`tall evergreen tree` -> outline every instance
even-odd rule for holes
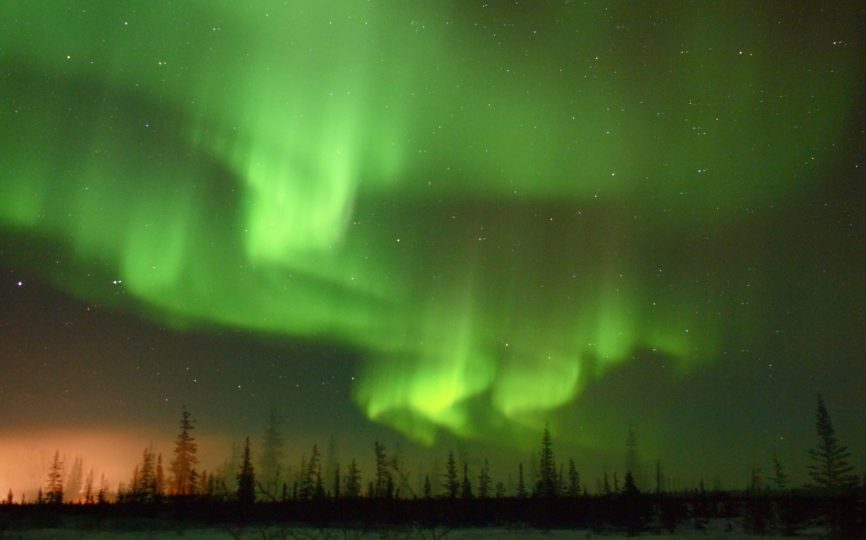
[[[641,483],[640,464],[639,459],[637,438],[633,427],[629,424],[626,443],[625,468],[626,472],[631,472],[632,474],[634,484],[638,487]]]
[[[384,445],[375,440],[374,445],[375,466],[376,470],[374,489],[374,497],[379,498],[393,498],[394,483],[389,468],[387,456]]]
[[[133,472],[133,476],[129,486],[129,490],[126,496],[126,500],[141,503],[150,502],[156,499],[157,493],[157,478],[155,466],[155,459],[152,450],[148,447],[143,450],[141,463],[137,464]]]
[[[556,492],[560,495],[565,492],[566,488],[564,473],[564,464],[560,463],[557,476]]]
[[[345,496],[348,498],[356,498],[361,496],[361,481],[360,472],[357,466],[355,458],[353,459],[350,465],[346,476],[345,489]]]
[[[77,503],[82,502],[83,484],[83,460],[81,456],[77,456],[73,461],[65,487],[65,495],[68,502]]]
[[[284,449],[285,443],[282,433],[282,417],[277,408],[273,407],[269,410],[268,423],[262,441],[258,473],[259,482],[262,489],[272,498],[276,498],[278,489],[283,481],[282,474],[282,464],[284,457]]]
[[[317,445],[314,444],[309,462],[307,464],[301,482],[299,497],[304,500],[310,500],[318,497],[321,486],[321,457]]]
[[[334,484],[339,482],[337,448],[336,439],[333,434],[329,436],[327,446],[323,455],[323,462],[322,471],[323,481],[325,485],[329,485],[333,488]]]
[[[237,475],[238,488],[236,494],[238,502],[243,505],[252,505],[255,501],[255,475],[254,468],[252,463],[249,437],[245,437],[245,441],[241,467]]]
[[[459,485],[456,462],[453,451],[449,451],[448,458],[446,464],[446,470],[444,478],[443,487],[444,496],[450,499],[456,499],[459,491]]]
[[[326,495],[324,484],[322,470],[321,466],[317,472],[315,482],[313,495],[315,499],[323,499]]]
[[[425,478],[423,488],[423,493],[424,499],[428,500],[432,498],[432,487],[430,482],[429,475],[425,475]]]
[[[165,477],[163,465],[162,455],[160,452],[157,456],[154,481],[154,498],[159,499],[165,495]]]
[[[789,478],[785,470],[776,453],[774,452],[772,456],[772,460],[774,473],[773,480],[775,489],[782,491],[787,490],[789,483]]]
[[[84,494],[84,500],[85,504],[92,504],[95,502],[94,493],[94,471],[91,467],[85,481]]]
[[[518,465],[518,484],[516,494],[516,498],[522,499],[528,497],[528,493],[525,486],[523,465],[524,464],[520,463]]]
[[[655,477],[656,487],[656,494],[662,493],[664,480],[663,477],[662,469],[660,460],[657,460],[656,465]]]
[[[332,489],[332,494],[333,498],[337,499],[342,496],[341,487],[341,479],[340,466],[338,462],[334,466],[334,475]]]
[[[464,463],[463,476],[460,489],[461,493],[461,498],[465,500],[473,498],[473,494],[470,480],[468,470],[468,464]]]
[[[207,469],[203,469],[197,476],[195,494],[204,497],[208,497],[214,494],[209,490],[209,486],[213,486],[213,480],[211,480],[213,475],[208,472]]]
[[[155,498],[156,492],[156,481],[155,460],[153,452],[151,448],[145,448],[143,452],[142,462],[139,468],[139,477],[135,491],[133,495],[138,497],[141,502],[150,502]]]
[[[216,483],[215,474],[208,472],[205,468],[202,472],[199,478],[197,488],[197,493],[202,497],[210,499],[216,495]]]
[[[552,446],[551,436],[548,427],[545,427],[543,434],[541,452],[539,460],[539,477],[535,492],[536,496],[544,498],[552,498],[558,495],[557,471]]]
[[[175,443],[174,458],[171,464],[171,470],[172,476],[170,492],[173,495],[192,495],[196,493],[197,482],[195,466],[198,462],[197,455],[197,444],[191,432],[194,428],[190,413],[183,406],[179,433]]]
[[[50,466],[47,481],[47,489],[45,495],[45,502],[49,504],[62,504],[64,499],[63,480],[63,464],[60,458],[59,451],[57,449]]]
[[[850,455],[848,448],[838,443],[832,422],[821,395],[819,393],[816,412],[816,426],[818,437],[818,446],[808,452],[814,463],[809,468],[809,473],[811,477],[819,487],[828,488],[850,487],[856,485],[858,479],[852,473],[854,469],[848,462]]]
[[[478,491],[478,498],[488,498],[491,494],[491,480],[488,460],[485,458],[479,474]]]
[[[141,489],[141,479],[140,464],[136,464],[134,467],[131,480],[129,484],[129,492],[127,493],[125,489],[119,489],[119,494],[122,494],[124,502],[133,501],[138,503],[137,499],[140,497]]]
[[[108,485],[104,473],[101,475],[99,488],[97,494],[96,503],[102,505],[108,503]]]
[[[214,475],[215,479],[215,491],[216,495],[222,498],[227,498],[233,495],[237,490],[237,485],[236,472],[240,468],[242,455],[242,450],[241,445],[236,442],[232,442],[228,456],[217,468]]]
[[[190,484],[189,493],[194,495],[200,493],[200,488],[202,484],[201,480],[202,476],[194,467],[190,473]]]
[[[567,492],[568,496],[574,498],[580,496],[580,476],[576,469],[573,458],[569,458],[568,471],[568,485]]]
[[[751,470],[750,477],[750,483],[748,491],[755,493],[762,491],[764,487],[764,483],[761,468],[757,466],[753,466]]]
[[[640,493],[640,492],[635,482],[633,474],[629,470],[625,476],[623,488],[622,493],[626,495],[636,495]]]

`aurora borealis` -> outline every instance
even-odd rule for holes
[[[73,424],[152,424],[157,403],[171,420],[180,402],[214,408],[212,430],[237,438],[240,424],[258,424],[267,404],[282,403],[302,417],[298,438],[323,432],[384,433],[424,447],[455,440],[526,450],[548,422],[565,445],[597,454],[619,450],[627,421],[641,426],[646,455],[680,456],[691,451],[671,439],[712,446],[706,424],[743,425],[729,445],[767,449],[784,433],[811,428],[790,423],[810,412],[815,391],[828,395],[853,450],[866,451],[863,429],[847,423],[862,417],[866,315],[862,8],[854,4],[659,3],[314,1],[28,2],[12,0],[0,5],[0,264],[3,268],[1,369],[28,382],[3,377],[2,416],[23,416],[26,425],[57,425],[46,408],[25,409],[20,402],[66,404]],[[62,363],[69,379],[92,378],[123,413],[106,421],[95,397],[43,395],[51,363]],[[296,388],[336,380],[334,395],[291,397]],[[715,447],[707,461],[734,479],[741,472]],[[53,327],[64,323],[87,327],[88,344]]]

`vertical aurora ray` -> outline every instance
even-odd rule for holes
[[[511,426],[534,427],[640,348],[659,352],[687,372],[715,359],[722,339],[738,333],[722,321],[734,311],[741,322],[760,318],[760,307],[724,304],[722,272],[739,268],[724,238],[744,207],[808,197],[852,107],[860,59],[853,49],[824,45],[810,23],[744,3],[734,7],[695,5],[538,6],[531,14],[503,5],[482,14],[445,4],[409,7],[403,3],[189,2],[158,8],[94,1],[33,7],[23,2],[3,3],[0,26],[3,172],[0,181],[0,223],[7,235],[25,235],[64,265],[55,269],[25,260],[63,290],[127,307],[176,325],[219,324],[290,336],[335,339],[357,347],[366,358],[354,398],[371,419],[390,424],[419,442],[432,443],[441,429],[466,437],[487,437]],[[824,20],[846,36],[854,27],[844,10],[828,11]],[[123,282],[125,295],[106,285],[110,279]]]

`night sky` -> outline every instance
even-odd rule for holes
[[[168,455],[184,403],[194,415],[204,463],[212,467],[247,433],[259,441],[272,405],[286,415],[287,463],[333,436],[340,460],[371,461],[376,438],[421,470],[455,447],[472,465],[489,455],[501,480],[536,450],[545,424],[551,427],[558,459],[572,456],[589,482],[604,469],[622,471],[627,427],[633,425],[646,469],[657,461],[685,485],[703,478],[742,488],[753,465],[769,469],[774,450],[797,482],[805,481],[817,392],[823,394],[842,443],[850,446],[858,471],[866,465],[866,58],[866,10],[860,2],[633,2],[179,1],[173,2],[4,0],[0,9],[0,490],[36,487],[56,447],[123,482],[148,443]]]

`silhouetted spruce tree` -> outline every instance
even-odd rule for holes
[[[208,469],[203,469],[197,476],[196,486],[194,494],[204,497],[213,494],[208,492],[208,484],[210,483],[210,479],[212,475],[206,470]]]
[[[85,480],[84,495],[84,500],[85,504],[92,504],[95,502],[94,495],[94,470],[91,468]]]
[[[232,442],[229,454],[226,458],[217,468],[214,473],[215,481],[215,495],[222,499],[226,499],[234,495],[237,490],[237,483],[236,474],[241,464],[242,448],[238,442]]]
[[[206,488],[204,490],[205,497],[212,498],[222,494],[218,494],[217,490],[217,486],[218,482],[216,477],[213,473],[208,475],[206,484]]]
[[[558,496],[557,483],[557,474],[554,456],[552,448],[552,442],[550,433],[548,427],[545,427],[543,434],[541,452],[539,460],[539,479],[535,491],[535,495],[542,498],[552,498]]]
[[[478,497],[483,499],[490,497],[490,485],[491,481],[489,469],[489,464],[487,459],[485,459],[482,466],[479,474],[478,491]]]
[[[57,450],[50,465],[47,480],[47,489],[45,495],[45,502],[49,504],[62,504],[64,496],[63,485],[63,464],[59,455],[59,450]]]
[[[460,490],[462,499],[473,499],[473,494],[471,484],[468,471],[468,464],[464,463],[463,474]]]
[[[104,473],[101,476],[99,489],[97,493],[96,502],[101,505],[108,503],[108,485],[105,478]]]
[[[293,494],[292,499],[295,500],[299,499],[303,499],[302,492],[304,483],[308,468],[307,464],[306,455],[302,455],[298,471],[295,478],[296,490]]]
[[[324,486],[322,471],[321,466],[317,473],[314,491],[314,499],[320,499],[325,498],[326,494]]]
[[[184,405],[180,425],[180,431],[175,443],[174,458],[171,464],[172,477],[170,491],[171,495],[191,495],[196,494],[197,482],[195,466],[198,462],[197,455],[197,444],[191,433],[194,427],[189,413]]]
[[[580,495],[580,476],[576,469],[573,459],[570,457],[568,467],[568,484],[567,493],[569,497],[575,498]]]
[[[656,479],[655,477],[656,484],[656,494],[662,493],[663,489],[663,477],[661,465],[660,460],[657,460],[656,465]]]
[[[5,503],[8,505],[12,505],[14,499],[12,489],[11,491],[11,487],[8,491]]]
[[[332,494],[333,498],[337,499],[342,496],[341,487],[341,476],[339,463],[335,464],[333,483],[332,488]]]
[[[524,480],[523,464],[519,462],[518,467],[518,484],[516,493],[516,497],[521,499],[528,497],[528,492],[527,492]]]
[[[252,463],[249,437],[245,437],[245,441],[241,467],[237,475],[238,488],[236,494],[238,502],[242,505],[252,505],[255,501],[255,475],[254,468]]]
[[[774,452],[772,456],[773,469],[774,471],[773,481],[775,489],[782,491],[787,490],[789,483],[789,478],[785,470],[776,453]]]
[[[603,476],[603,493],[606,495],[610,495],[612,492],[607,471],[604,471]]]
[[[454,456],[453,451],[449,451],[443,483],[443,494],[446,498],[453,499],[457,498],[459,491],[459,483],[456,462]]]
[[[638,495],[640,492],[635,482],[634,477],[631,471],[627,471],[624,482],[622,493],[626,495]]]
[[[151,502],[155,499],[156,493],[156,482],[155,461],[153,453],[151,448],[145,448],[142,457],[142,461],[138,468],[138,478],[134,477],[131,487],[131,499],[137,502]]]
[[[507,493],[505,485],[502,481],[498,481],[495,486],[495,497],[499,499],[506,497]]]
[[[810,456],[815,463],[809,467],[809,473],[811,477],[819,487],[828,488],[850,487],[856,485],[858,479],[852,473],[854,468],[847,463],[850,453],[845,446],[840,445],[836,437],[833,425],[821,395],[819,393],[816,414],[816,426],[818,437],[818,447],[809,451]]]
[[[561,496],[566,490],[566,486],[564,472],[564,464],[560,463],[558,470],[556,489],[556,493]]]
[[[262,441],[261,451],[259,463],[258,476],[261,489],[272,499],[276,499],[278,488],[282,482],[282,463],[284,455],[284,439],[282,435],[282,418],[278,410],[274,407],[269,410],[268,423]]]
[[[640,491],[635,482],[634,476],[631,471],[627,471],[624,480],[623,488],[620,500],[618,502],[618,511],[629,536],[637,535],[643,530],[645,522],[651,512],[649,505],[640,496]]]
[[[190,472],[189,479],[190,477],[189,483],[190,481],[189,493],[193,495],[199,493],[200,488],[201,484],[201,476],[197,470],[194,467]]]
[[[752,466],[750,474],[750,483],[748,488],[748,492],[757,493],[763,490],[764,486],[763,478],[761,468],[757,466]]]
[[[353,459],[350,465],[346,476],[345,489],[345,496],[348,498],[356,498],[361,496],[361,483],[360,472],[357,466],[355,458]]]
[[[133,471],[131,480],[129,484],[129,491],[127,494],[124,489],[119,489],[119,495],[122,495],[123,502],[140,502],[136,500],[140,494],[141,477],[140,464],[136,464]]]
[[[374,445],[374,452],[376,472],[374,490],[374,497],[379,498],[393,498],[394,483],[389,469],[387,456],[384,445],[375,440]]]
[[[81,496],[83,489],[83,460],[79,455],[74,460],[67,479],[64,490],[67,501],[71,503],[80,503],[82,500]]]
[[[390,496],[396,498],[400,498],[402,492],[415,499],[417,496],[409,481],[409,476],[405,473],[401,464],[400,457],[396,450],[387,460],[390,484],[389,490],[391,494]]]
[[[423,488],[423,493],[424,499],[428,500],[432,498],[432,489],[431,484],[429,479],[429,475],[425,475],[425,478]]]
[[[154,480],[154,497],[158,500],[162,498],[165,494],[165,478],[162,457],[161,453],[157,455],[157,456]]]
[[[636,486],[641,485],[640,464],[639,459],[637,438],[633,427],[629,424],[626,443],[625,470],[632,473],[633,480]]]
[[[317,497],[319,489],[321,485],[321,463],[320,454],[317,446],[314,443],[311,456],[304,472],[299,492],[299,498],[305,500],[310,500]]]

